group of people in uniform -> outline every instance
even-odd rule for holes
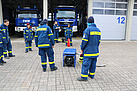
[[[70,44],[72,47],[72,41],[73,31],[69,23],[68,26],[65,30],[64,37],[65,35],[66,41],[66,47],[67,45],[68,39],[70,39]],[[55,39],[54,39],[56,43],[60,42],[58,40],[59,34],[59,30],[60,28],[57,22],[56,20],[53,26],[54,35]]]
[[[92,80],[94,78],[95,74],[97,59],[99,56],[99,47],[101,39],[101,31],[97,28],[95,22],[94,24],[94,19],[91,15],[87,20],[87,28],[84,30],[83,35],[81,46],[81,52],[83,55],[83,60],[81,72],[81,76],[76,79],[79,81],[87,81],[89,76]],[[54,57],[54,53],[53,49],[55,44],[54,41],[58,42],[59,31],[59,27],[57,21],[55,21],[53,28],[54,32],[54,36],[51,29],[48,25],[48,23],[47,19],[44,19],[40,24],[40,25],[37,29],[35,35],[35,44],[39,49],[39,54],[41,57],[41,64],[43,68],[43,71],[46,72],[47,64],[47,56],[48,56],[50,68],[51,68],[51,71],[53,71],[57,70],[57,67],[55,66]],[[66,44],[67,46],[67,39],[70,39],[70,43],[72,47],[72,41],[73,31],[69,23],[68,26],[66,30],[65,29]]]
[[[9,36],[8,25],[9,27],[9,22],[6,18],[4,21],[0,26],[0,65],[2,65],[7,62],[3,60],[3,55],[4,53],[4,58],[9,59],[10,57],[14,57],[16,56],[12,54],[12,46],[11,41]]]
[[[87,20],[87,28],[84,30],[83,35],[81,46],[81,52],[83,55],[83,60],[81,72],[81,76],[76,79],[79,81],[87,81],[89,76],[92,80],[94,78],[95,74],[96,67],[97,57],[99,57],[99,47],[101,39],[101,31],[97,28],[95,22],[94,24],[94,19],[91,15]],[[59,29],[60,29],[58,24],[56,20],[53,27],[54,33],[53,35],[51,28],[48,25],[48,20],[46,19],[44,19],[40,24],[35,33],[35,44],[37,48],[38,46],[39,52],[38,54],[41,56],[41,63],[43,70],[43,72],[46,72],[47,66],[47,55],[48,57],[49,63],[51,71],[54,71],[58,69],[55,65],[54,57],[54,53],[53,49],[56,41],[58,44]],[[6,56],[7,50],[9,54],[9,58],[10,57],[16,56],[12,54],[12,48],[8,32],[8,28],[7,20],[1,25],[0,40],[0,54],[1,58],[0,59],[0,63],[4,62],[2,59],[3,52],[6,59],[8,56]],[[29,52],[27,51],[32,51],[32,47],[33,33],[31,27],[29,23],[27,23],[27,26],[24,31],[24,36],[26,47],[25,53]],[[65,31],[66,43],[67,46],[67,40],[70,39],[70,44],[72,47],[72,41],[73,31],[69,23],[68,26]],[[5,39],[7,40],[4,40]]]

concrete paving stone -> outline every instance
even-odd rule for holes
[[[84,89],[80,89],[76,88],[75,91],[84,91]]]
[[[77,81],[77,76],[78,78],[81,74],[81,69],[82,65],[78,63],[78,58],[79,56],[77,55],[76,65],[75,69],[74,67],[63,67],[63,57],[62,53],[66,47],[64,43],[58,43],[56,44],[54,49],[55,59],[55,64],[58,68],[58,70],[51,72],[50,70],[49,63],[47,66],[47,72],[43,73],[41,65],[40,57],[38,54],[38,50],[35,46],[35,44],[33,41],[32,47],[33,51],[32,52],[24,53],[25,51],[25,46],[24,42],[13,41],[17,39],[12,39],[13,53],[17,56],[9,59],[3,59],[8,62],[2,66],[0,66],[0,91],[53,91],[137,91],[137,65],[136,67],[137,62],[137,60],[136,62],[137,56],[134,54],[137,54],[137,42],[131,41],[132,42],[114,41],[105,41],[101,42],[100,51],[100,57],[98,58],[97,65],[106,64],[106,67],[97,67],[96,72],[95,78],[93,79],[88,78],[88,82],[81,82]],[[81,39],[73,38],[76,41],[73,41],[73,47],[70,48],[76,48],[78,53],[80,53],[80,47]]]
[[[10,91],[11,88],[4,88],[0,91]]]
[[[68,91],[76,91],[73,89],[68,89],[70,90],[65,90]]]
[[[33,91],[38,91],[38,86],[34,86],[33,89]]]

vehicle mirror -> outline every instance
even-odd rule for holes
[[[41,14],[40,15],[39,13],[38,18],[41,18]]]

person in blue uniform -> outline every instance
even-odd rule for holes
[[[7,63],[6,61],[3,60],[3,43],[4,41],[3,41],[3,31],[2,32],[0,27],[0,60],[2,61],[0,63],[1,63],[1,65],[3,65],[3,63]],[[1,26],[0,26],[1,27]]]
[[[81,77],[77,78],[78,81],[86,81],[88,80],[88,76],[92,79],[94,78],[95,74],[96,67],[97,57],[99,57],[99,48],[101,37],[101,32],[96,26],[96,24],[94,24],[94,18],[91,16],[90,16],[87,21],[88,23],[87,22],[88,27],[84,30],[83,35],[81,46],[81,53],[82,51],[84,58],[83,56],[83,61],[81,73]],[[89,74],[88,72],[89,70]]]
[[[66,47],[68,42],[67,40],[70,39],[70,44],[72,47],[72,41],[73,31],[71,27],[70,28],[70,24],[68,24],[68,26],[65,31],[66,43]]]
[[[0,33],[0,65],[3,65],[3,58],[2,60],[3,52],[3,36],[1,32]],[[1,31],[1,30],[0,29],[0,31]]]
[[[32,44],[33,36],[33,32],[31,27],[29,23],[27,23],[27,26],[24,30],[24,37],[26,46],[25,49],[26,49],[25,52],[26,54],[27,52],[29,51],[27,50],[32,51]]]
[[[54,39],[57,44],[58,42],[59,30],[59,26],[56,20],[53,26],[54,35],[55,39]]]
[[[4,58],[9,59],[9,57],[14,57],[16,56],[12,54],[12,49],[11,40],[10,39],[8,30],[9,22],[6,18],[4,21],[5,22],[1,24],[1,29],[4,41],[3,44],[4,47],[3,48],[4,53],[3,51],[4,57]],[[7,55],[7,50],[9,55],[8,57]]]
[[[54,57],[54,50],[53,52],[54,44],[55,44],[54,41],[54,37],[51,29],[48,25],[48,23],[47,19],[44,19],[40,24],[40,25],[37,29],[35,33],[35,44],[37,48],[38,46],[39,50],[39,54],[41,57],[41,64],[43,68],[43,72],[46,72],[47,64],[47,57],[48,55],[49,63],[51,71],[57,70],[57,67],[55,66]]]

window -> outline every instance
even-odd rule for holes
[[[115,3],[105,3],[105,8],[115,8]]]
[[[133,1],[136,2],[134,4],[133,15],[133,16],[137,16],[137,0]]]
[[[93,9],[93,14],[103,14],[103,9]]]
[[[116,15],[126,15],[126,10],[116,10]]]
[[[116,0],[116,2],[127,2],[127,0]]]
[[[97,7],[104,8],[104,3],[102,2],[94,2],[93,5],[93,7]]]
[[[134,4],[134,9],[137,9],[137,4]]]
[[[108,2],[110,1],[111,3],[112,1],[115,2],[115,0],[103,0]]]
[[[37,14],[18,14],[18,18],[37,18]]]
[[[93,3],[93,14],[100,14],[103,15],[101,14],[106,15],[126,15],[127,7],[127,0],[94,0]],[[137,8],[137,4],[136,6],[133,7]]]
[[[127,9],[127,4],[119,3],[117,3],[116,6],[116,8],[125,9]]]
[[[75,18],[75,11],[70,11],[72,10],[68,11],[64,11],[58,10],[57,15],[58,18],[67,17],[71,18]]]
[[[133,16],[137,16],[137,11],[133,11]]]
[[[105,14],[108,15],[114,15],[115,11],[116,10],[105,10]]]

